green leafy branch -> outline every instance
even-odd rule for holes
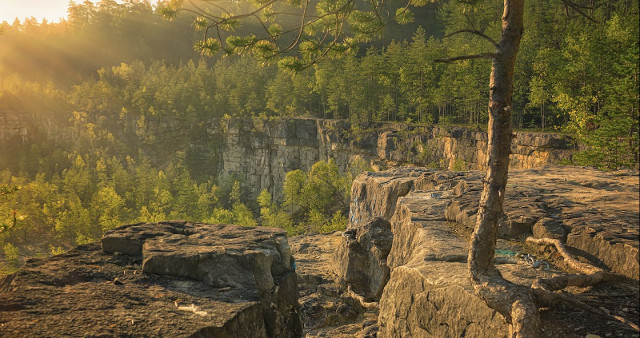
[[[384,27],[394,21],[404,25],[414,20],[409,8],[426,5],[431,0],[409,0],[393,14],[389,14],[384,0],[322,0],[311,6],[311,0],[251,0],[252,9],[236,14],[230,7],[213,0],[169,0],[159,3],[158,12],[167,19],[174,19],[179,12],[195,14],[194,25],[196,29],[203,31],[203,38],[193,46],[207,56],[212,56],[220,52],[227,54],[237,54],[252,53],[266,62],[274,59],[297,48],[295,55],[279,58],[279,67],[295,72],[300,72],[323,58],[338,56],[350,52],[360,43],[370,41],[374,36],[379,35]],[[257,22],[262,28],[261,36],[252,35],[240,36],[231,34],[243,23],[250,20]],[[299,23],[285,29],[279,24],[279,19],[286,16],[297,16]],[[282,40],[286,37],[291,38],[286,44]]]
[[[17,222],[25,219],[27,217],[24,215],[20,215],[17,209],[12,209],[10,212],[10,218],[7,224],[4,220],[0,225],[0,234],[11,229],[16,226]],[[4,197],[14,193],[20,190],[20,187],[16,186],[0,186],[0,197]]]

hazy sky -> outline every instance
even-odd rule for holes
[[[70,0],[0,0],[0,22],[5,21],[12,23],[17,16],[21,21],[26,17],[35,17],[40,22],[44,17],[49,21],[59,21],[60,18],[66,16],[66,11],[69,1]]]
[[[44,17],[51,22],[56,22],[60,21],[60,18],[66,17],[66,11],[68,6],[69,0],[0,0],[0,22],[5,21],[12,23],[17,16],[22,22],[24,18],[34,16],[40,23]],[[76,0],[75,3],[81,3],[85,0]],[[91,1],[95,3],[100,2],[97,0]],[[118,1],[117,2],[122,3],[122,1]]]

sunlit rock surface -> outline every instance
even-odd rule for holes
[[[509,327],[505,320],[475,295],[470,284],[466,265],[469,235],[474,225],[482,186],[483,172],[443,172],[418,168],[400,168],[382,172],[363,174],[356,179],[352,188],[350,223],[346,234],[357,233],[376,217],[389,221],[393,239],[392,247],[386,261],[391,273],[379,302],[379,337],[410,336],[463,336],[486,337],[508,336]],[[592,169],[575,167],[545,167],[543,169],[511,170],[505,200],[505,213],[499,225],[500,238],[495,262],[505,278],[520,285],[530,285],[537,278],[544,278],[567,273],[560,258],[550,253],[542,259],[550,268],[535,268],[518,258],[517,254],[538,253],[537,248],[527,247],[522,240],[528,236],[559,238],[565,241],[571,252],[582,259],[632,279],[638,280],[638,174],[624,171],[607,173]],[[610,323],[601,317],[582,319],[587,325],[561,323],[556,316],[565,316],[554,310],[543,313],[543,324],[547,336],[580,335],[580,330],[606,328]],[[583,297],[591,297],[592,290],[582,290]],[[347,273],[342,273],[342,282],[349,284]],[[342,246],[349,245],[349,237],[345,236]],[[340,263],[346,267],[351,263],[343,258]],[[627,286],[613,285],[612,289],[621,288],[626,291]],[[632,286],[631,294],[637,295],[638,290]],[[609,299],[600,302],[616,304]],[[341,252],[337,257],[349,257]],[[628,307],[618,307],[619,312]]]
[[[313,164],[320,160],[334,159],[339,167],[344,169],[358,157],[377,170],[382,170],[408,164],[441,168],[451,170],[482,169],[487,160],[487,135],[485,131],[460,127],[414,126],[401,123],[372,123],[353,129],[348,121],[340,120],[301,118],[263,121],[259,120],[231,118],[227,120],[217,120],[211,124],[209,131],[212,137],[221,141],[221,146],[215,148],[218,163],[216,171],[222,179],[242,177],[243,189],[252,196],[257,196],[262,189],[268,189],[278,200],[286,173],[294,169],[309,170]],[[575,140],[566,135],[547,133],[517,132],[513,141],[511,163],[511,168],[531,168],[555,164],[570,158],[577,147]]]
[[[296,280],[292,259],[285,233],[278,229],[258,227],[251,228],[228,225],[197,224],[179,221],[152,224],[140,224],[122,227],[107,233],[102,240],[102,247],[96,244],[79,247],[65,254],[43,259],[32,259],[14,275],[7,276],[0,284],[0,335],[15,336],[81,336],[85,335],[130,336],[263,337],[298,337],[302,335]]]

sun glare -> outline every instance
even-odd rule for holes
[[[0,22],[5,21],[11,24],[17,17],[21,22],[26,18],[34,17],[39,23],[44,19],[50,22],[57,22],[66,17],[66,12],[69,0],[0,0]]]

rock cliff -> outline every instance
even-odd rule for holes
[[[473,227],[483,178],[481,172],[445,172],[416,168],[401,168],[382,172],[363,174],[355,180],[352,188],[351,221],[337,253],[342,269],[349,268],[346,272],[339,271],[341,281],[371,300],[379,300],[379,337],[461,336],[488,337],[508,336],[509,328],[504,319],[475,295],[469,282],[466,264],[469,235]],[[505,278],[519,284],[529,286],[537,278],[546,278],[566,273],[567,268],[559,257],[551,251],[541,252],[524,244],[522,239],[527,236],[559,238],[564,241],[574,254],[594,264],[636,281],[600,288],[613,288],[636,297],[600,300],[600,304],[620,302],[611,310],[622,316],[633,318],[628,309],[637,305],[639,260],[638,249],[638,176],[624,172],[606,173],[591,169],[571,167],[544,167],[546,168],[511,171],[505,199],[505,214],[499,225],[501,238],[496,251],[496,264]],[[560,309],[542,312],[545,333],[549,336],[578,336],[605,329],[632,334],[632,329],[589,315],[580,319],[580,324],[558,321],[567,314]],[[386,258],[387,270],[379,268],[372,274],[370,266],[380,257],[375,252],[363,250],[381,240],[388,240],[388,234],[375,235],[368,230],[375,223],[388,222],[391,230],[392,246]],[[603,289],[596,288],[571,291],[581,299],[603,295]],[[371,233],[369,243],[360,240],[355,250],[351,234]],[[534,267],[521,258],[527,254],[536,255],[540,262]],[[367,274],[360,279],[348,278],[354,273]],[[381,295],[369,290],[384,287]],[[379,280],[389,280],[385,285],[379,286]]]
[[[292,258],[285,233],[278,229],[199,224],[176,221],[153,224],[140,224],[122,227],[108,233],[102,238],[102,246],[95,244],[79,247],[65,254],[43,259],[32,259],[15,274],[7,276],[0,283],[0,336],[127,336],[204,337],[299,337],[302,333],[298,301],[296,277]]]
[[[487,135],[483,130],[459,127],[419,126],[402,123],[371,123],[355,127],[345,120],[298,118],[270,120],[244,118],[216,119],[204,122],[201,126],[184,125],[183,121],[166,117],[148,116],[138,132],[158,136],[152,146],[140,140],[133,147],[159,164],[179,150],[186,153],[186,160],[193,175],[204,178],[214,176],[222,182],[228,180],[239,180],[248,200],[254,200],[262,189],[268,189],[276,199],[280,199],[281,189],[286,173],[294,169],[309,170],[316,161],[333,158],[341,169],[345,169],[354,159],[359,158],[376,170],[383,170],[402,165],[412,165],[451,170],[471,170],[482,169],[486,161]],[[530,168],[552,165],[571,158],[578,146],[575,140],[567,135],[547,133],[517,132],[513,141],[511,163],[512,168]],[[35,123],[26,123],[30,119],[0,112],[0,145],[10,148],[21,142],[37,139],[39,134],[51,140],[63,140],[75,142],[75,133],[70,126],[59,126],[51,121],[39,120]],[[127,135],[131,130],[115,130],[115,135]],[[133,125],[137,125],[135,121],[129,121]]]
[[[9,140],[17,138],[23,142],[27,139],[29,131],[27,125],[20,116],[19,116],[2,111],[0,113],[0,144]]]
[[[267,337],[446,337],[450,336],[505,337],[510,329],[506,321],[473,293],[466,267],[468,242],[482,180],[481,172],[449,172],[409,167],[360,175],[353,184],[350,225],[347,231],[287,238],[280,229],[199,224],[177,221],[124,226],[107,233],[100,244],[83,245],[62,255],[32,259],[16,273],[0,279],[0,336],[118,336]],[[638,323],[638,175],[625,172],[606,173],[587,168],[547,167],[511,171],[495,261],[503,276],[514,283],[529,285],[537,278],[547,278],[572,272],[554,250],[542,250],[522,243],[523,236],[560,238],[579,259],[627,277],[619,282],[587,288],[574,287],[568,290],[572,297],[632,323]],[[545,337],[583,337],[589,333],[604,336],[637,336],[637,331],[612,317],[603,317],[565,305],[541,310]],[[537,266],[523,258],[534,254]]]
[[[232,177],[240,179],[246,191],[255,198],[262,189],[267,189],[278,198],[286,172],[297,169],[308,170],[317,161],[333,158],[342,170],[356,158],[360,158],[377,170],[381,170],[408,164],[453,170],[470,170],[481,169],[486,162],[487,132],[459,127],[415,126],[399,123],[371,123],[364,127],[354,128],[345,120],[306,119],[258,120],[232,118],[227,120],[214,121],[209,129],[209,133],[222,142],[218,155],[217,173],[221,179]],[[555,164],[563,160],[570,159],[577,146],[571,137],[559,134],[518,132],[513,141],[511,163],[512,168],[531,168]]]

